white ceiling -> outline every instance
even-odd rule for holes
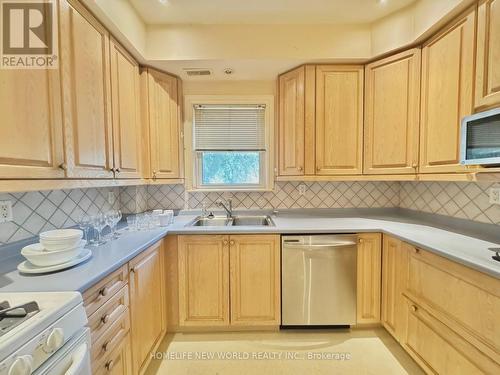
[[[414,0],[129,0],[140,16],[146,24],[238,24],[349,24],[370,23],[406,6],[416,1]]]

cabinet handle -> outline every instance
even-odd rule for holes
[[[107,292],[109,292],[107,287],[104,287],[100,289],[99,292],[99,296],[104,297],[109,293]]]
[[[107,371],[111,371],[114,366],[114,362],[115,361],[112,360],[108,361],[105,365],[105,367]]]
[[[153,170],[152,175],[153,180],[156,180],[157,176],[156,178],[156,172],[157,171]]]
[[[411,310],[414,312],[416,312],[418,309],[416,305],[411,305]]]
[[[57,167],[60,169],[64,171],[68,170],[67,169],[67,165],[66,163],[62,163]]]
[[[102,350],[105,352],[107,352],[109,348],[109,342],[107,342],[102,345]]]
[[[104,325],[105,324],[109,322],[109,314],[105,314],[105,315],[101,317],[101,321]]]

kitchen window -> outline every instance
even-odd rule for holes
[[[193,104],[193,159],[194,164],[193,183],[193,189],[230,190],[264,190],[268,188],[270,179],[269,172],[269,137],[268,120],[269,116],[267,104]]]

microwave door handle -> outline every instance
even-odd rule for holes
[[[78,375],[82,372],[82,368],[85,366],[88,359],[88,355],[89,351],[87,343],[84,343],[78,347],[75,351],[72,356],[72,361],[71,365],[65,373],[65,375]]]

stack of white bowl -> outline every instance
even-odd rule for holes
[[[78,257],[82,252],[87,241],[82,240],[83,232],[77,229],[59,229],[40,233],[40,242],[27,246],[22,249],[21,254],[32,264],[39,267],[47,267],[66,263]]]

